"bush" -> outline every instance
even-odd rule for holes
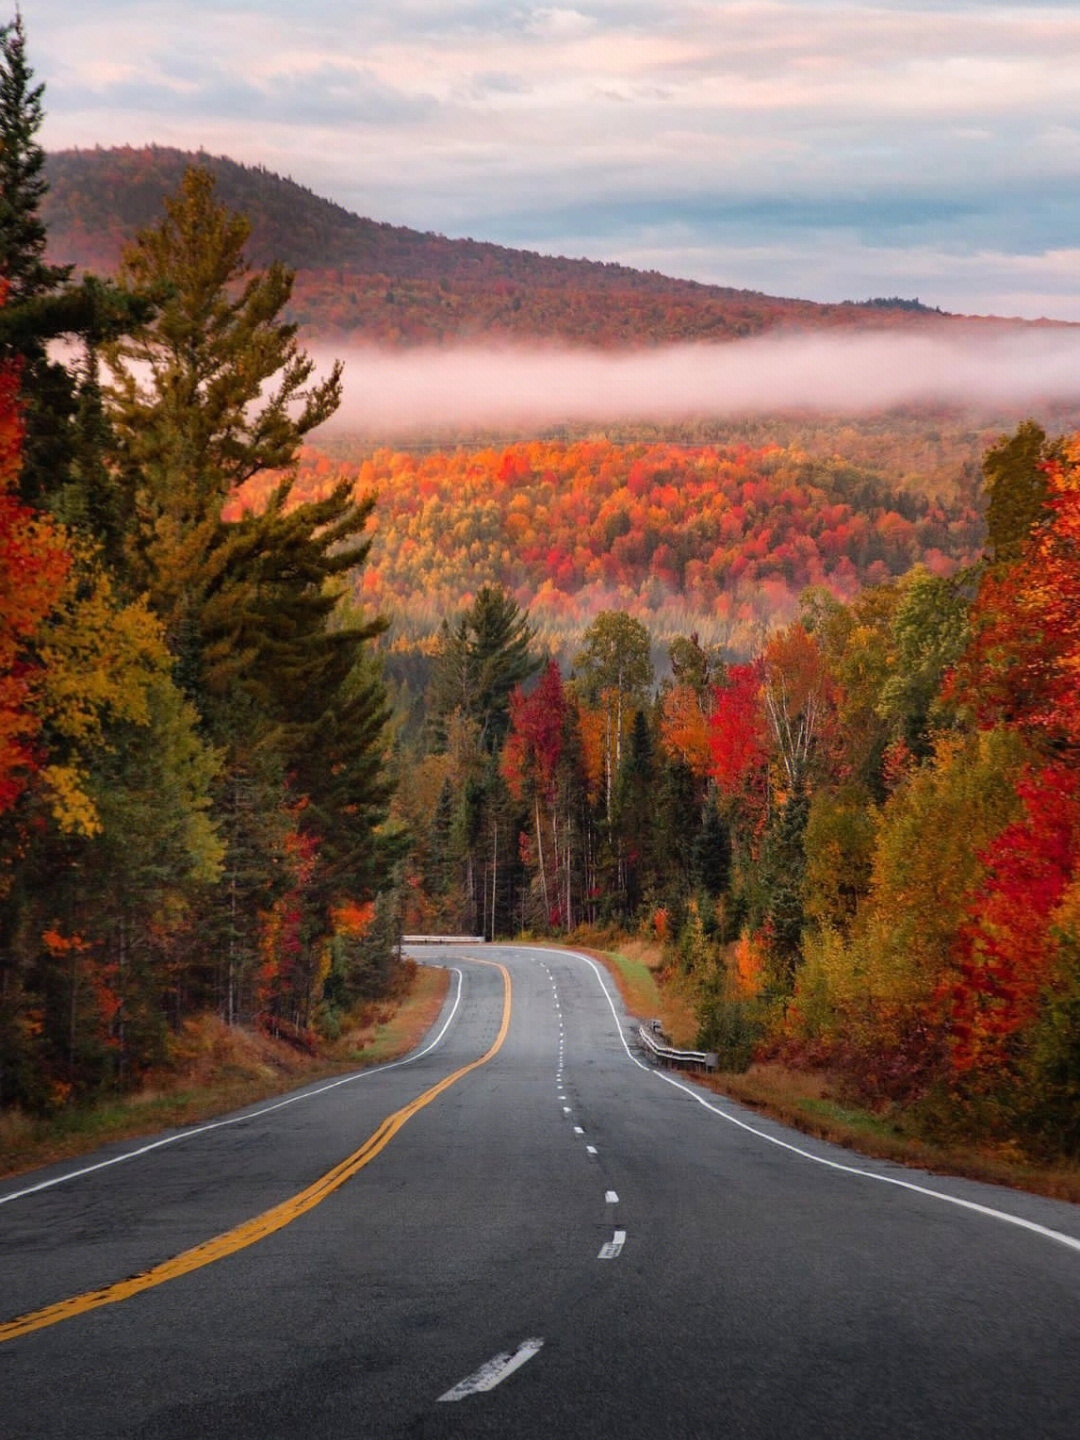
[[[719,1069],[730,1072],[742,1072],[748,1068],[766,1032],[762,1001],[730,998],[719,990],[704,997],[699,1007],[699,1024],[697,1048],[717,1053]]]

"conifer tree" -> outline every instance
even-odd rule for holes
[[[119,335],[151,314],[146,296],[123,294],[115,284],[84,275],[77,285],[71,282],[72,265],[51,265],[46,259],[47,234],[39,210],[47,190],[44,153],[36,138],[43,119],[43,84],[33,85],[21,13],[14,20],[0,28],[0,274],[7,283],[7,301],[0,315],[0,358],[17,360],[21,377],[21,399],[25,429],[19,488],[23,499],[96,537],[93,525],[109,486],[99,464],[103,439],[96,381],[96,349],[104,339]],[[71,368],[48,357],[48,342],[62,336],[81,342],[87,352],[82,366]],[[102,495],[95,495],[94,485],[103,486]]]
[[[506,737],[510,722],[510,694],[539,670],[541,662],[532,649],[535,631],[514,600],[498,585],[482,585],[472,605],[451,626],[445,621],[441,629],[430,704],[437,725],[445,726],[446,719],[456,712],[478,723],[480,744],[487,754],[497,753]]]
[[[636,709],[623,761],[618,773],[614,796],[615,840],[618,858],[619,890],[627,919],[635,914],[657,879],[654,843],[657,808],[656,771],[653,741],[644,711]]]
[[[29,323],[26,310],[55,293],[70,277],[71,267],[55,267],[45,263],[46,232],[38,211],[47,187],[43,172],[45,155],[36,138],[43,119],[43,84],[33,85],[33,72],[27,61],[24,28],[20,13],[0,30],[0,272],[7,282],[8,292],[0,350],[6,358],[18,358],[21,365],[21,391],[26,429],[22,463],[22,495],[32,504],[41,505],[48,491],[48,476],[62,469],[66,458],[65,436],[75,409],[75,386],[64,366],[48,361],[40,322]]]
[[[213,175],[194,166],[185,175],[178,195],[166,201],[164,220],[140,234],[125,256],[121,274],[128,286],[161,298],[161,308],[153,323],[102,348],[112,379],[104,389],[115,433],[115,463],[125,482],[131,520],[127,555],[134,585],[147,591],[178,646],[200,597],[192,582],[216,543],[222,509],[229,496],[259,471],[286,470],[294,464],[302,437],[332,414],[340,401],[340,363],[322,381],[309,386],[315,363],[296,345],[296,327],[279,319],[292,290],[293,274],[277,263],[261,274],[250,275],[244,253],[251,223],[215,201]]]
[[[292,274],[280,265],[249,275],[243,249],[251,226],[215,201],[213,176],[193,167],[158,225],[141,233],[124,258],[123,279],[161,302],[152,322],[101,348],[109,378],[103,389],[114,438],[113,460],[126,510],[123,560],[129,584],[147,594],[165,626],[180,682],[201,713],[205,732],[223,755],[217,805],[226,847],[223,882],[208,895],[206,919],[225,967],[208,978],[228,1019],[252,1009],[261,917],[288,890],[295,918],[290,935],[304,953],[290,962],[300,996],[283,983],[274,989],[282,1005],[306,1016],[334,901],[374,895],[401,847],[380,834],[391,787],[383,767],[382,733],[388,714],[381,677],[367,660],[367,645],[386,623],[340,612],[341,583],[368,555],[364,528],[374,500],[357,500],[346,483],[316,501],[293,504],[290,476],[303,436],[333,413],[340,399],[340,364],[316,383],[313,362],[297,345],[294,326],[279,318],[291,292]],[[283,473],[263,510],[229,517],[225,506],[251,476],[269,471]]]
[[[1038,423],[1030,419],[1021,423],[1012,435],[1004,437],[983,456],[983,471],[989,494],[987,513],[988,549],[993,564],[1012,563],[1020,557],[1034,526],[1048,515],[1046,504],[1050,490],[1043,464],[1051,457],[1054,447],[1048,445],[1046,433]]]
[[[45,155],[36,138],[43,119],[43,84],[32,85],[33,72],[27,61],[23,18],[17,13],[14,20],[0,27],[0,268],[9,285],[8,302],[12,307],[55,290],[70,277],[72,266],[52,266],[45,262],[46,232],[38,211],[47,188],[44,172]]]

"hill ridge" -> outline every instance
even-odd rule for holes
[[[164,198],[176,190],[186,167],[203,163],[216,177],[221,201],[251,219],[250,260],[258,267],[279,259],[298,273],[290,315],[306,336],[399,345],[453,343],[465,340],[548,341],[613,348],[693,341],[729,341],[774,330],[891,329],[962,323],[1015,323],[949,315],[901,297],[822,303],[669,276],[612,262],[550,255],[468,238],[456,238],[364,217],[267,167],[163,145],[59,150],[47,155],[46,174],[50,188],[40,209],[49,237],[49,260],[109,273],[136,232],[158,220]]]
[[[69,219],[95,214],[111,251],[120,235],[129,240],[134,229],[153,223],[163,197],[172,191],[189,164],[202,164],[214,174],[224,201],[251,214],[255,225],[251,248],[256,264],[279,258],[294,268],[338,267],[351,261],[371,262],[361,249],[350,254],[345,232],[332,237],[341,249],[312,255],[307,248],[308,236],[284,233],[279,237],[291,254],[261,254],[266,236],[259,223],[274,216],[274,209],[260,215],[258,207],[245,208],[243,202],[262,189],[261,201],[276,205],[297,197],[311,210],[329,216],[358,243],[391,236],[402,246],[435,241],[454,248],[451,254],[468,258],[477,253],[501,261],[509,270],[521,260],[621,282],[723,295],[773,299],[760,292],[665,275],[655,270],[642,270],[615,262],[543,253],[465,237],[453,237],[362,216],[305,185],[262,164],[246,164],[222,155],[153,144],[145,146],[74,148],[48,153],[46,167],[50,190],[42,209],[53,249],[59,252],[68,241]],[[92,171],[100,182],[112,170],[129,188],[106,192],[99,183],[91,195],[79,194],[76,208],[71,188]],[[434,250],[424,258],[442,273],[450,269],[441,250]],[[104,193],[116,194],[122,205],[119,216],[101,204]],[[380,274],[411,273],[398,256],[399,271],[380,265]],[[69,253],[66,258],[82,265],[84,260]],[[384,263],[390,251],[378,256]]]

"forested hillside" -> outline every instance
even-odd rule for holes
[[[497,583],[530,609],[531,619],[553,651],[567,655],[592,617],[615,604],[648,623],[657,645],[690,629],[735,653],[750,654],[768,629],[793,616],[806,586],[825,586],[844,597],[922,564],[935,574],[948,574],[978,557],[985,528],[976,496],[935,499],[888,485],[876,472],[831,459],[812,459],[796,446],[621,444],[599,438],[576,443],[534,442],[493,449],[417,454],[380,450],[360,464],[335,463],[318,450],[304,452],[295,494],[314,498],[346,479],[360,495],[375,494],[371,553],[363,574],[360,596],[393,616],[393,640],[397,647],[433,636],[441,621],[484,583]],[[258,482],[245,492],[249,502],[262,503]]]
[[[256,265],[279,260],[298,272],[288,314],[311,334],[395,344],[435,343],[463,339],[555,339],[600,346],[739,338],[779,327],[889,326],[926,324],[940,317],[913,302],[881,300],[872,304],[823,305],[675,279],[618,265],[546,256],[466,239],[452,239],[356,216],[288,179],[220,157],[189,154],[161,147],[61,151],[48,157],[49,192],[42,205],[52,259],[110,273],[137,230],[153,221],[165,196],[175,190],[187,166],[196,161],[216,176],[222,202],[247,216],[252,226],[250,253]]]

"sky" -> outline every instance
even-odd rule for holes
[[[677,276],[824,302],[897,295],[954,312],[1080,320],[1080,2],[999,4],[982,0],[881,0],[875,4],[822,0],[584,0],[559,6],[483,0],[21,0],[30,62],[46,89],[42,142],[47,149],[158,143],[264,165],[361,214],[387,222],[556,254],[612,260]]]

